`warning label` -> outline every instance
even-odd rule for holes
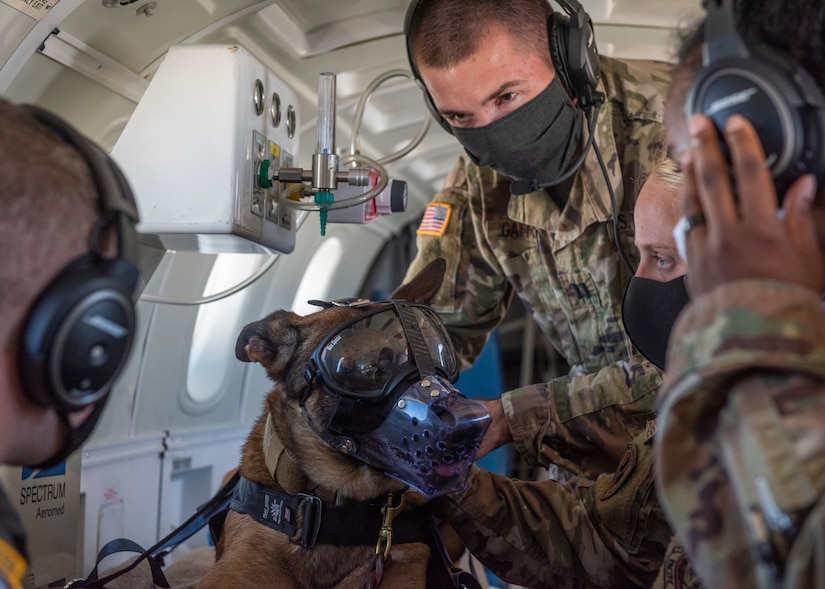
[[[61,0],[0,0],[3,3],[35,19],[39,20]]]

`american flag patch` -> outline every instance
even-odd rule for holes
[[[429,203],[427,206],[421,222],[416,233],[419,234],[442,236],[447,228],[452,209],[451,205],[443,203]]]

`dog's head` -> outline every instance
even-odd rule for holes
[[[241,361],[262,363],[275,386],[267,398],[267,408],[275,422],[276,431],[284,446],[293,452],[309,477],[325,486],[352,484],[352,495],[393,490],[401,482],[429,496],[458,492],[465,487],[467,473],[491,418],[484,405],[461,396],[452,386],[458,367],[452,345],[437,315],[425,303],[435,294],[444,276],[445,261],[436,259],[415,278],[395,291],[390,302],[331,303],[316,313],[302,317],[282,310],[244,328],[236,343],[236,355]]]

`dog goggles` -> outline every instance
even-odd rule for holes
[[[428,375],[439,373],[454,383],[458,373],[458,364],[454,348],[437,314],[426,306],[395,301],[377,304],[375,308],[343,324],[327,336],[313,353],[310,362],[311,377],[317,377],[326,389],[335,394],[365,400],[380,400],[390,393],[398,383],[411,375],[421,372]]]

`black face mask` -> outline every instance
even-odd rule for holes
[[[624,327],[634,346],[649,360],[664,370],[668,341],[672,328],[680,312],[689,301],[684,275],[667,282],[663,282],[637,277],[632,277],[625,292],[622,311]]]
[[[538,184],[548,184],[562,176],[574,156],[582,132],[583,112],[572,103],[557,76],[538,96],[502,118],[483,127],[471,128],[452,128],[453,132],[473,162],[480,166],[489,167],[514,180],[534,181]]]

